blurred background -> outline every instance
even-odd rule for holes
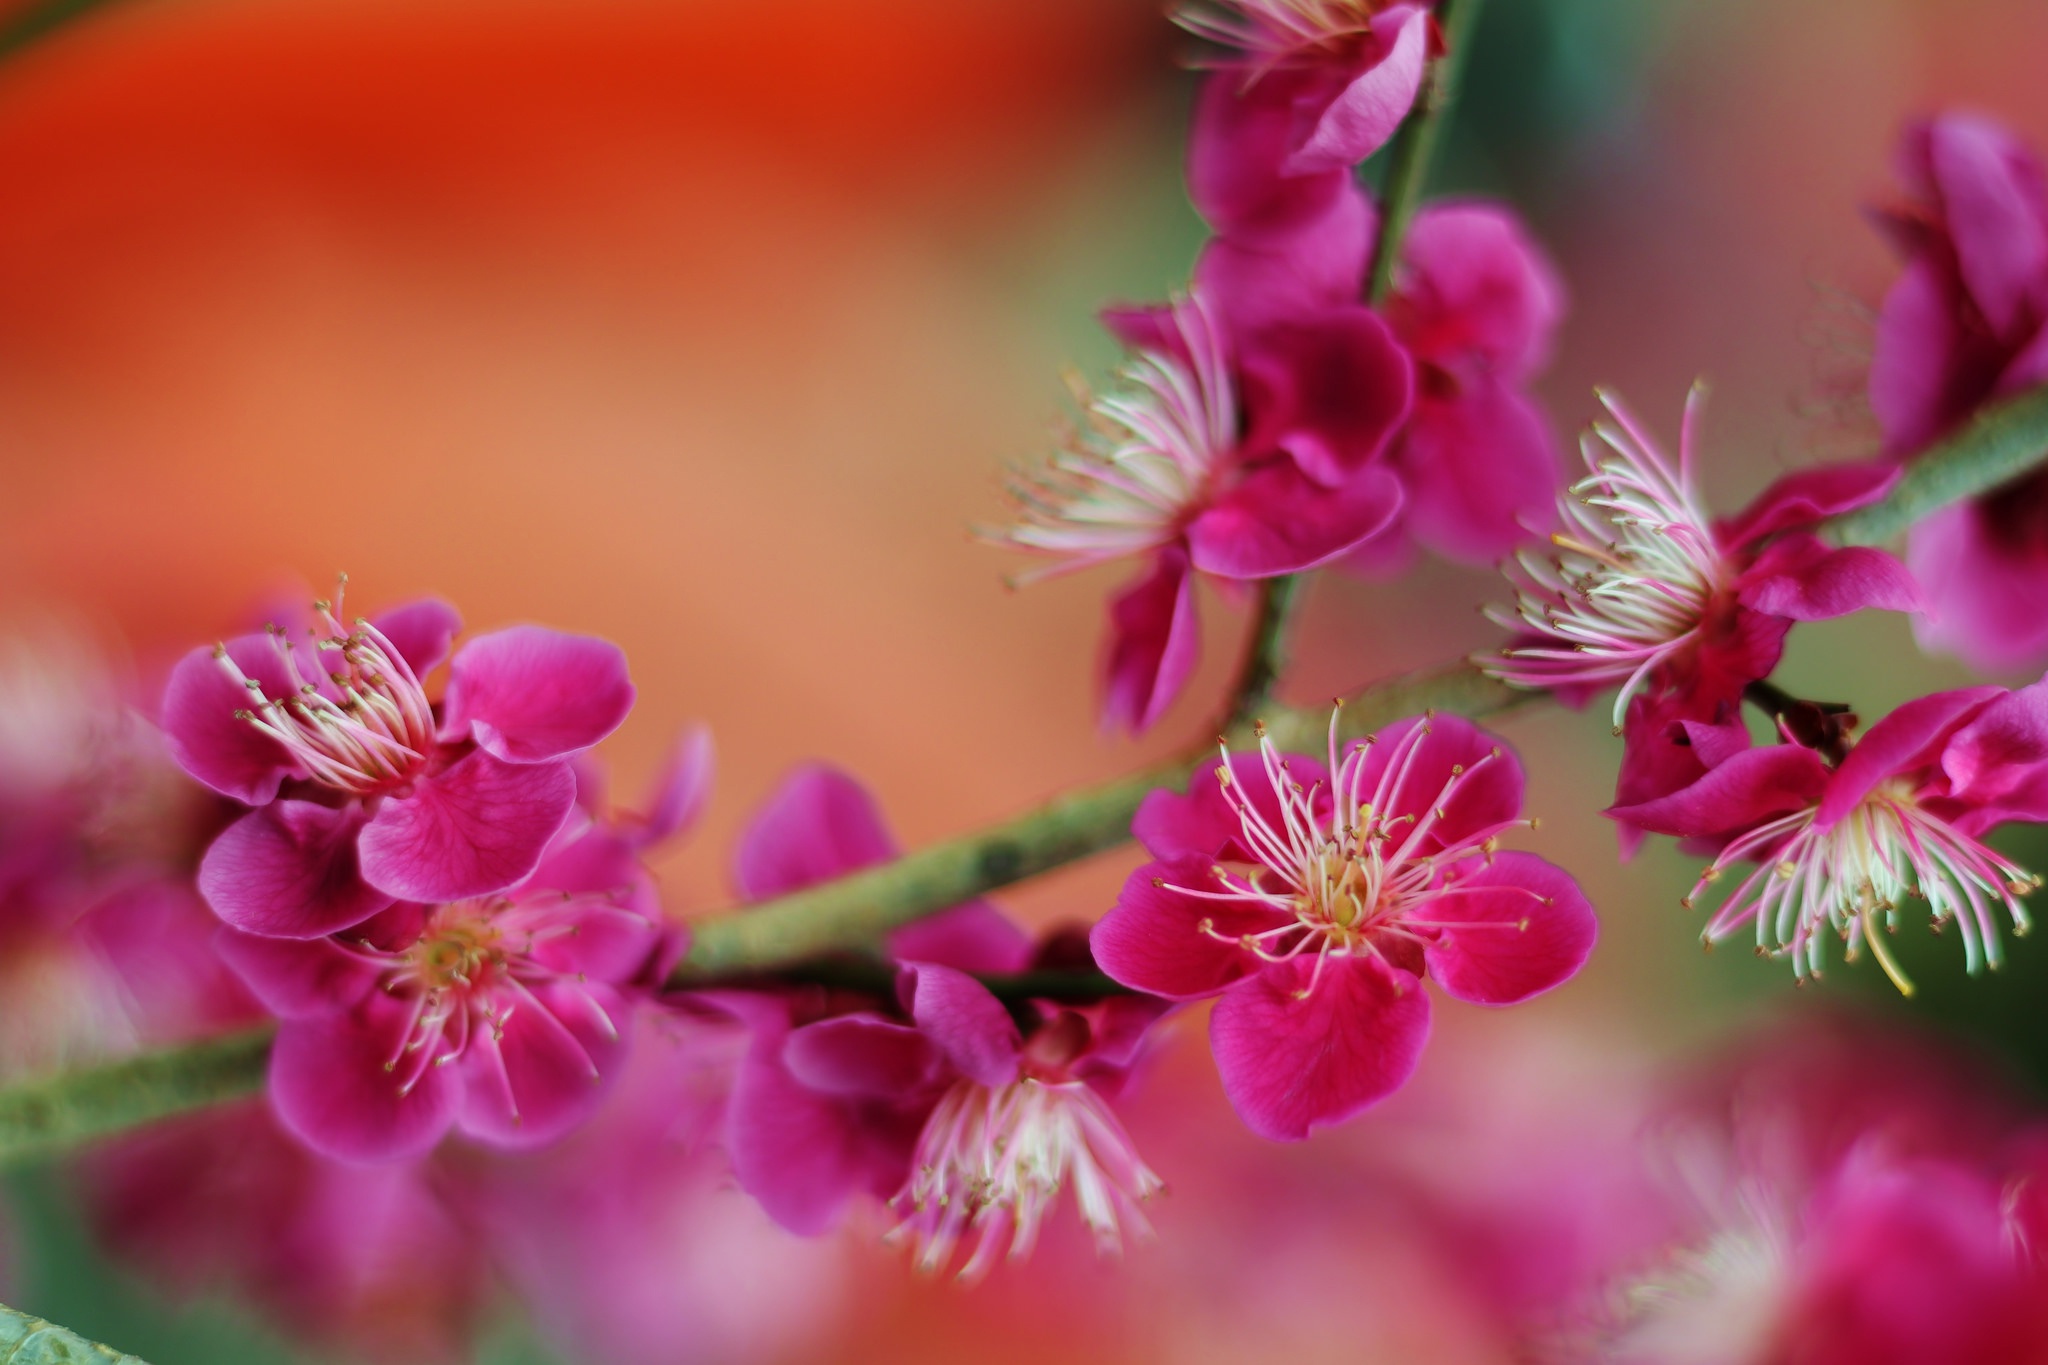
[[[360,607],[440,592],[477,628],[528,618],[622,642],[642,700],[605,752],[632,793],[685,723],[713,726],[721,771],[710,817],[662,870],[672,903],[699,912],[726,904],[731,838],[790,764],[820,757],[863,776],[908,844],[975,827],[1199,738],[1235,657],[1241,611],[1208,601],[1205,673],[1144,745],[1099,736],[1091,686],[1107,573],[1006,591],[1007,560],[969,530],[1002,517],[1000,470],[1043,449],[1066,361],[1097,373],[1115,357],[1091,316],[1106,301],[1156,298],[1183,281],[1202,234],[1180,188],[1179,150],[1192,83],[1156,0],[167,0],[121,0],[14,52],[0,75],[0,618],[75,617],[124,646],[143,685],[193,642],[217,638],[275,591],[348,571]],[[1698,921],[1675,908],[1695,866],[1665,848],[1618,866],[1603,805],[1618,747],[1597,713],[1528,712],[1504,726],[1532,767],[1537,849],[1577,871],[1603,912],[1603,947],[1572,988],[1506,1017],[1446,1004],[1417,1085],[1375,1115],[1296,1149],[1262,1145],[1228,1118],[1196,1022],[1184,1022],[1130,1122],[1171,1191],[1154,1210],[1160,1237],[1105,1270],[1060,1248],[971,1292],[919,1281],[863,1226],[822,1248],[785,1247],[736,1192],[705,1220],[754,1248],[742,1276],[701,1228],[716,1326],[674,1358],[933,1361],[1499,1361],[1508,1348],[1458,1296],[1472,1252],[1376,1173],[1418,1164],[1481,1187],[1525,1110],[1620,1090],[1793,996],[1785,966],[1698,952]],[[1861,211],[1894,193],[1886,156],[1903,119],[1952,103],[1980,107],[2048,143],[2048,9],[2034,0],[1498,0],[1485,11],[1438,187],[1512,199],[1562,266],[1573,305],[1542,392],[1562,430],[1576,429],[1606,383],[1673,437],[1687,384],[1712,380],[1704,480],[1724,509],[1796,462],[1875,450],[1858,394],[1874,308],[1894,268]],[[28,1174],[12,1263],[19,1305],[163,1364],[294,1358],[229,1301],[172,1306],[94,1256],[57,1185]],[[1303,620],[1291,698],[1309,701],[1485,644],[1497,577],[1436,566],[1399,591],[1323,576]],[[1965,675],[1919,655],[1903,622],[1878,616],[1801,630],[1780,680],[1801,694],[1853,702],[1865,717]],[[2021,942],[2003,979],[1964,984],[1953,941],[1926,944],[1916,1016],[1981,1037],[2020,1077],[2048,1074],[2042,945]],[[1133,860],[1115,855],[1016,890],[1003,903],[1038,924],[1097,917]],[[556,1359],[508,1306],[485,1359]],[[1825,990],[1889,1009],[1874,973],[1838,973]]]

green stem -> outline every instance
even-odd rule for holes
[[[274,1029],[266,1026],[96,1066],[35,1079],[0,1092],[0,1163],[63,1150],[96,1136],[117,1132],[202,1107],[261,1092]]]
[[[1445,54],[1429,66],[1415,106],[1397,131],[1389,152],[1389,167],[1380,204],[1380,233],[1367,280],[1366,301],[1375,306],[1382,304],[1391,290],[1400,249],[1426,184],[1438,137],[1454,97],[1482,0],[1441,0],[1435,16],[1445,41]]]
[[[146,1365],[137,1358],[89,1340],[37,1317],[0,1305],[0,1365],[118,1365]]]
[[[1883,501],[1833,520],[1826,536],[1839,546],[1877,545],[1897,538],[1915,522],[1950,505],[1984,494],[2035,469],[2048,453],[2048,386],[2041,386],[1984,407],[1968,424],[1912,461],[1891,493]]]
[[[9,57],[86,14],[107,6],[113,0],[45,0],[24,7],[0,22],[0,60]],[[4,1358],[0,1358],[0,1365],[8,1365]]]
[[[1231,724],[1244,723],[1268,704],[1288,662],[1287,639],[1291,620],[1306,582],[1301,575],[1287,575],[1265,580],[1260,584],[1258,610],[1248,643],[1246,662],[1230,703],[1229,718]]]

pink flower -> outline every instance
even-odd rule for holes
[[[216,839],[200,870],[200,890],[226,924],[247,933],[308,940],[359,924],[396,901],[441,902],[488,895],[527,878],[571,811],[577,788],[568,759],[603,739],[624,719],[634,695],[620,650],[605,642],[524,625],[473,639],[452,660],[445,702],[436,710],[422,682],[445,658],[460,621],[447,605],[429,599],[344,627],[338,602],[315,604],[314,633],[299,641],[278,627],[186,655],[172,674],[162,709],[173,752],[186,771],[216,791],[256,808]]]
[[[1578,695],[1618,686],[1613,718],[1628,740],[1616,801],[1629,806],[1676,789],[1699,775],[1716,726],[1734,725],[1743,690],[1775,669],[1792,623],[1837,617],[1868,606],[1912,612],[1920,603],[1913,580],[1891,556],[1869,548],[1829,549],[1813,532],[1820,520],[1880,498],[1897,474],[1876,465],[1828,466],[1786,475],[1735,518],[1712,523],[1701,503],[1691,474],[1705,389],[1696,385],[1689,397],[1676,469],[1637,420],[1612,395],[1601,395],[1614,421],[1596,423],[1581,443],[1588,474],[1559,501],[1567,529],[1551,537],[1556,548],[1548,557],[1524,551],[1506,572],[1519,591],[1515,611],[1489,613],[1519,636],[1480,664],[1510,684]]]
[[[550,1143],[588,1117],[625,1057],[623,1026],[631,1000],[663,973],[676,952],[638,853],[648,842],[671,834],[695,811],[674,792],[701,792],[708,753],[700,740],[689,743],[654,807],[661,817],[620,829],[584,820],[561,837],[533,875],[505,892],[430,905],[400,902],[343,936],[314,940],[269,939],[223,928],[219,950],[281,1023],[270,1067],[270,1098],[284,1125],[320,1153],[345,1161],[382,1161],[417,1155],[433,1147],[452,1126],[490,1145],[520,1147]]]
[[[1800,979],[1822,972],[1829,933],[1842,938],[1851,961],[1866,944],[1901,991],[1912,990],[1886,945],[1908,896],[1926,901],[1936,930],[1955,924],[1971,974],[2003,960],[1995,914],[2002,908],[2022,934],[2030,922],[2019,897],[2041,881],[1980,841],[1984,834],[2008,820],[2048,820],[2048,683],[2013,691],[1987,686],[1935,694],[1903,705],[1877,724],[1832,768],[1813,750],[1791,743],[1727,752],[1695,782],[1665,797],[1609,810],[1614,819],[1644,831],[1713,842],[1721,851],[1701,876],[1695,895],[1743,860],[1757,864],[1727,895],[1705,933],[1711,944],[1754,922],[1759,953],[1790,957]]]
[[[1350,1116],[1401,1087],[1416,1065],[1428,1031],[1429,1004],[1419,985],[1426,974],[1454,997],[1495,1006],[1524,1000],[1564,982],[1584,964],[1597,934],[1592,909],[1568,874],[1531,854],[1496,852],[1499,836],[1519,824],[1523,780],[1519,761],[1490,735],[1460,718],[1432,716],[1395,723],[1338,757],[1333,716],[1328,764],[1280,752],[1262,735],[1259,762],[1229,756],[1197,776],[1189,796],[1155,791],[1140,809],[1133,830],[1156,860],[1131,874],[1115,907],[1094,929],[1090,945],[1104,970],[1127,986],[1178,1001],[1221,996],[1211,1019],[1211,1040],[1226,1092],[1245,1123],[1262,1136],[1290,1140]]]
[[[1220,70],[1207,83],[1244,106],[1244,117],[1272,122],[1277,140],[1268,153],[1268,173],[1275,178],[1347,173],[1391,137],[1417,98],[1435,32],[1427,4],[1364,0],[1218,0],[1184,7],[1175,17],[1184,28],[1236,52],[1208,63]]]
[[[1897,162],[1912,202],[1881,219],[1907,259],[1905,269],[1883,302],[1868,393],[1890,457],[1906,461],[1968,419],[1982,404],[2048,380],[2048,194],[2039,160],[2004,128],[1981,116],[1953,113],[1911,127],[1902,140]],[[2037,608],[2048,579],[2048,476],[2036,473],[1918,523],[1909,538],[1908,562],[1927,589],[1933,609],[1916,627],[1923,645],[1959,655],[1979,668],[2013,668],[2048,657],[2048,620]]]
[[[1011,545],[1061,557],[1058,573],[1121,558],[1145,557],[1149,567],[1112,602],[1104,721],[1141,730],[1156,721],[1184,685],[1199,652],[1191,570],[1235,581],[1298,572],[1335,559],[1381,530],[1399,509],[1399,485],[1375,460],[1408,409],[1409,367],[1379,319],[1356,304],[1257,328],[1235,329],[1197,293],[1167,308],[1114,312],[1109,324],[1139,354],[1120,374],[1122,388],[1090,403],[1090,425],[1045,472],[1016,489],[1025,519],[998,538]]]
[[[284,1132],[265,1108],[251,1104],[169,1122],[87,1154],[83,1161],[85,1203],[99,1236],[117,1258],[183,1298],[230,1290],[264,1310],[271,1323],[295,1336],[347,1347],[369,1360],[465,1360],[489,1301],[491,1282],[485,1248],[450,1214],[433,1168],[419,1161],[366,1168],[341,1165],[316,1156]]]

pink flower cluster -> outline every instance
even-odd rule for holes
[[[1111,391],[1087,402],[1086,424],[1044,471],[1018,484],[1023,519],[999,539],[1061,560],[1038,575],[1139,558],[1145,567],[1111,602],[1103,711],[1105,723],[1141,731],[1157,721],[1185,685],[1199,654],[1193,576],[1235,585],[1339,563],[1378,573],[1405,561],[1418,543],[1456,559],[1486,563],[1548,526],[1559,473],[1552,435],[1524,387],[1542,365],[1563,306],[1563,287],[1509,212],[1495,205],[1456,202],[1424,209],[1405,239],[1393,289],[1381,308],[1368,304],[1365,279],[1378,241],[1377,214],[1352,169],[1390,136],[1416,96],[1434,26],[1425,6],[1246,1],[1183,16],[1188,27],[1240,50],[1204,80],[1187,161],[1190,196],[1213,230],[1185,296],[1166,306],[1109,309],[1103,321],[1134,354]]]

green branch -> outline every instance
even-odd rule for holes
[[[1827,529],[1828,538],[1840,545],[1877,545],[1899,537],[1915,522],[1953,504],[1984,494],[2035,469],[2048,453],[2048,386],[2041,386],[1984,407],[1968,424],[1912,461],[1900,481],[1883,501],[1834,520]]]
[[[267,1026],[96,1066],[35,1079],[0,1092],[0,1163],[60,1151],[97,1136],[117,1132],[209,1105],[259,1093],[263,1087],[273,1030]],[[0,1365],[8,1365],[9,1357],[0,1356]]]
[[[1400,126],[1389,150],[1389,167],[1380,205],[1380,232],[1367,280],[1366,301],[1377,307],[1385,301],[1391,290],[1401,245],[1425,188],[1438,137],[1454,97],[1482,0],[1440,0],[1435,17],[1445,40],[1445,54],[1429,65],[1415,107]]]
[[[37,1317],[0,1305],[0,1365],[146,1365],[137,1358],[89,1340]]]

